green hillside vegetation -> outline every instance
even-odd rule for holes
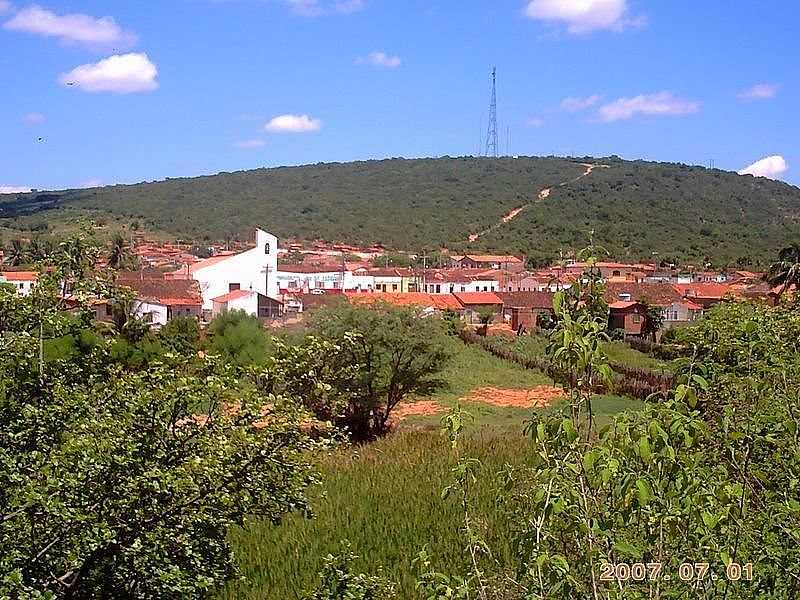
[[[365,244],[379,242],[390,248],[417,251],[445,246],[455,251],[486,250],[523,253],[538,261],[554,260],[560,253],[582,245],[594,229],[594,239],[618,258],[650,259],[655,251],[661,258],[700,261],[707,257],[721,265],[760,264],[800,233],[800,189],[781,182],[679,164],[624,161],[618,158],[502,158],[497,160],[469,158],[402,159],[262,169],[133,185],[9,196],[0,202],[0,227],[26,232],[53,229],[86,215],[115,224],[136,224],[156,232],[194,239],[246,238],[257,224],[281,236]],[[468,235],[494,226],[511,210],[528,205],[514,220],[495,228],[470,245]],[[576,180],[586,170],[582,163],[609,165]],[[538,202],[538,191],[552,186],[550,196]]]

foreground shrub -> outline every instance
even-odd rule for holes
[[[237,573],[227,536],[230,525],[243,525],[249,516],[277,522],[289,510],[308,510],[304,490],[314,479],[308,463],[314,445],[298,426],[302,416],[280,397],[264,397],[240,386],[237,372],[214,361],[168,357],[134,373],[111,358],[112,341],[81,345],[45,360],[38,340],[44,330],[56,341],[72,334],[79,324],[41,296],[11,299],[1,307],[26,318],[15,321],[0,339],[0,598],[198,598]]]
[[[284,353],[279,372],[286,373],[288,365],[306,364],[305,372],[327,373],[326,388],[320,388],[317,381],[308,382],[301,368],[288,375],[283,383],[292,394],[306,399],[319,417],[332,420],[347,430],[355,440],[371,439],[386,432],[392,411],[402,400],[412,396],[426,396],[444,387],[446,382],[439,376],[450,357],[441,320],[423,316],[419,310],[381,305],[370,308],[342,305],[319,310],[312,323],[313,335],[303,347]],[[319,341],[328,345],[320,348]]]

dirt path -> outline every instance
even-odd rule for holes
[[[501,218],[499,222],[480,232],[471,234],[467,237],[469,242],[474,242],[485,235],[512,221],[524,210],[531,205],[536,204],[545,200],[551,195],[552,187],[541,189],[535,199],[519,207],[515,208]],[[594,169],[601,168],[609,168],[609,165],[599,164],[581,163],[581,166],[585,167],[586,171],[573,179],[559,183],[558,186],[561,187],[574,183],[590,175]]]

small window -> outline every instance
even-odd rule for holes
[[[436,290],[435,290],[437,294],[440,293],[441,293],[441,285],[439,284],[436,285]]]
[[[236,290],[240,290],[240,283],[229,283],[229,292],[235,291]]]
[[[398,284],[394,283],[392,285],[392,291],[395,292],[397,291],[397,285]]]
[[[632,318],[633,323],[640,323],[641,319],[641,316],[638,314],[634,314],[633,313]]]
[[[265,255],[269,255],[270,253],[270,244],[268,243],[266,243],[264,247],[264,251]]]
[[[110,303],[106,303],[105,306],[105,312],[106,316],[112,316],[112,307]]]

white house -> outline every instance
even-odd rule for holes
[[[256,229],[256,244],[254,248],[237,254],[216,256],[193,263],[173,274],[174,277],[188,275],[199,283],[203,301],[203,311],[213,311],[213,299],[235,290],[255,291],[273,299],[277,299],[279,291],[277,261],[278,255],[278,241],[276,237],[260,229]]]
[[[6,283],[14,286],[17,294],[20,295],[29,295],[38,280],[38,273],[30,271],[7,271],[5,272],[0,272],[0,283]]]
[[[343,271],[327,265],[283,265],[277,273],[277,281],[280,289],[292,292],[298,292],[314,290],[341,290],[354,288],[353,273],[347,270]]]
[[[216,318],[221,312],[240,310],[245,312],[250,315],[262,318],[272,318],[280,316],[283,312],[283,303],[275,299],[270,298],[258,292],[238,289],[227,293],[212,300],[212,316]]]
[[[424,283],[422,291],[431,294],[440,294],[486,292],[493,292],[500,291],[500,283],[499,276],[492,272],[478,272],[468,273],[464,271],[436,271],[425,274]]]
[[[196,318],[200,316],[202,301],[196,281],[184,279],[180,280],[167,279],[162,275],[128,272],[123,272],[118,275],[116,283],[120,286],[130,288],[135,295],[134,314],[155,327],[163,326],[171,319],[177,317],[192,317]]]

